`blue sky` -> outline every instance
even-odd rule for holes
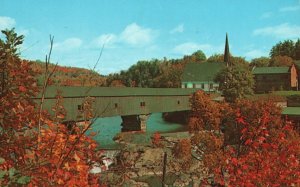
[[[223,53],[226,31],[229,36],[230,50],[233,55],[245,57],[248,61],[256,57],[267,56],[272,46],[278,42],[288,39],[295,40],[300,37],[300,0],[203,0],[51,0],[21,0],[0,0],[0,29],[15,27],[17,32],[25,35],[25,42],[20,50],[24,59],[39,59],[43,60],[49,48],[49,35],[54,35],[54,45],[52,59],[53,64],[57,62],[61,65],[92,68],[96,62],[103,44],[104,48],[102,56],[96,70],[103,75],[126,69],[139,60],[150,60],[154,58],[181,58],[185,55],[191,54],[195,51],[200,49],[208,56],[218,53]]]

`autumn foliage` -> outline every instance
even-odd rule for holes
[[[173,152],[175,157],[180,159],[189,160],[191,157],[191,143],[189,139],[183,139],[181,140],[175,144],[174,149],[173,147]]]
[[[201,154],[205,165],[213,176],[213,180],[215,184],[230,186],[288,186],[300,184],[300,141],[299,134],[295,131],[292,123],[282,120],[280,114],[281,110],[273,102],[267,101],[256,101],[240,100],[230,105],[226,113],[221,107],[215,109],[217,114],[222,113],[220,120],[211,120],[210,124],[202,123],[197,115],[198,111],[211,112],[210,108],[216,105],[202,92],[197,92],[192,99],[192,108],[192,117],[189,124],[194,135],[192,139],[193,145],[197,147],[198,153]],[[225,141],[228,134],[232,134],[228,139],[235,138],[235,141]],[[211,125],[210,130],[197,130],[200,129],[206,129],[203,125]],[[198,99],[204,99],[204,104],[199,105]],[[213,114],[204,114],[204,116],[209,116]],[[217,126],[217,121],[222,121]],[[219,119],[219,114],[215,116]],[[197,126],[203,126],[202,128]]]
[[[152,137],[152,143],[154,147],[158,147],[162,146],[161,137],[160,133],[159,132],[155,132],[152,136],[151,139]]]
[[[35,96],[40,90],[36,85],[34,74],[28,61],[22,60],[14,53],[9,49],[13,49],[22,42],[22,38],[17,38],[13,30],[6,33],[7,41],[5,42],[1,41],[0,56],[1,67],[0,124],[0,186],[16,186],[20,185],[37,186],[92,186],[97,184],[97,178],[89,173],[92,164],[95,160],[94,155],[96,144],[92,139],[84,134],[89,126],[88,121],[82,126],[74,126],[71,134],[62,123],[63,119],[65,115],[65,111],[62,106],[62,98],[58,95],[56,104],[53,108],[55,116],[51,118],[46,111],[39,111],[38,106],[31,98]]]

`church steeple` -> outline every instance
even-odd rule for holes
[[[224,54],[224,62],[225,62],[227,67],[230,66],[231,66],[230,59],[230,54],[229,50],[228,37],[227,32],[226,35],[225,47]]]

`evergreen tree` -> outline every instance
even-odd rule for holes
[[[277,56],[287,56],[292,58],[294,57],[295,49],[295,45],[293,41],[291,40],[285,40],[284,42],[280,42],[278,43],[274,46],[272,48],[270,52],[270,57],[273,58]]]
[[[299,38],[295,44],[294,55],[294,59],[296,60],[300,60],[300,40]]]

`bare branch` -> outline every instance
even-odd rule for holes
[[[45,66],[44,81],[42,89],[42,94],[40,103],[39,108],[38,126],[38,148],[39,146],[40,137],[41,127],[41,121],[43,108],[43,104],[45,99],[45,95],[48,84],[49,81],[51,77],[54,73],[56,69],[58,63],[56,63],[56,64],[51,72],[49,74],[49,69],[50,59],[52,51],[54,37],[51,37],[51,34],[50,37],[50,47],[48,55],[46,55],[46,57]]]

